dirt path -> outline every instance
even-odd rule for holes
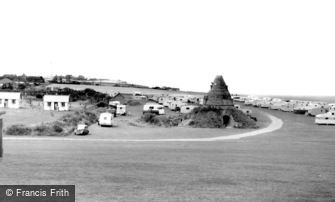
[[[283,124],[282,120],[274,116],[267,113],[264,114],[271,120],[271,122],[267,127],[254,131],[238,134],[225,136],[221,136],[208,138],[182,138],[160,139],[104,139],[74,138],[63,138],[37,137],[4,137],[5,140],[36,140],[69,141],[89,141],[94,142],[98,141],[107,142],[206,142],[213,141],[234,140],[259,135],[272,132],[281,128]]]

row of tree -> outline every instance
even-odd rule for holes
[[[70,100],[73,102],[81,100],[82,101],[88,100],[92,103],[96,103],[103,102],[108,103],[110,96],[107,94],[96,91],[88,88],[84,90],[76,90],[68,88],[67,88],[52,90],[49,88],[45,88],[47,89],[40,89],[38,90],[34,89],[30,89],[25,91],[25,96],[30,96],[35,97],[38,99],[42,99],[44,95],[70,95]]]
[[[43,77],[41,76],[28,76],[24,74],[20,75],[12,74],[5,74],[1,76],[0,75],[0,79],[4,79],[6,78],[11,80],[15,82],[32,83],[39,83],[37,84],[45,83],[45,81]]]

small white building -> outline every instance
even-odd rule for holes
[[[21,93],[19,92],[0,92],[0,108],[11,108],[18,109],[20,106],[21,97]]]
[[[44,110],[48,110],[63,111],[68,111],[69,109],[69,100],[70,96],[68,95],[44,95],[43,100],[44,106]]]

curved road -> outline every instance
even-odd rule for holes
[[[271,122],[267,127],[253,131],[239,134],[225,136],[221,136],[208,138],[177,138],[155,139],[111,139],[113,138],[108,139],[104,139],[82,138],[74,138],[64,137],[66,138],[58,137],[33,137],[35,138],[29,137],[4,137],[5,140],[34,140],[34,141],[38,140],[61,141],[91,141],[96,142],[94,141],[113,142],[205,142],[212,141],[235,140],[240,139],[242,138],[254,136],[272,132],[281,128],[283,124],[282,120],[274,116],[267,113],[263,113],[271,120]]]

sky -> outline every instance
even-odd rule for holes
[[[183,90],[207,92],[216,75],[222,75],[228,86],[231,93],[274,95],[322,95],[335,96],[335,1],[286,0],[276,1],[265,0],[229,1],[193,0],[143,1],[61,0],[21,1],[11,0],[9,1],[0,1],[0,74],[53,75],[68,74],[99,78],[120,79],[128,82],[152,86],[165,86],[178,87]]]

